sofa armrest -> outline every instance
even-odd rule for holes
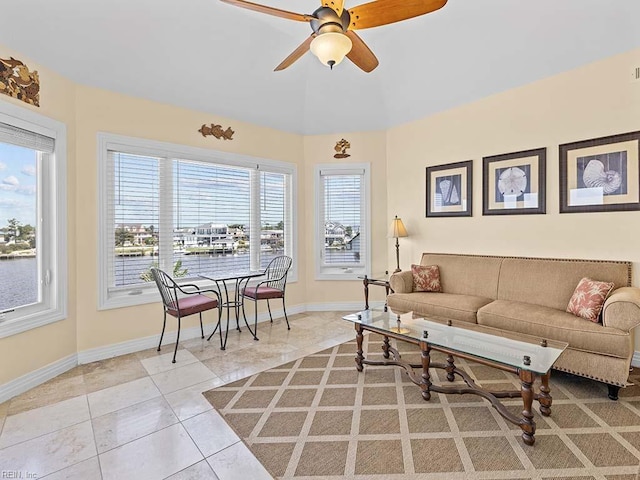
[[[389,280],[390,286],[394,293],[409,293],[413,292],[413,276],[411,271],[405,271],[392,274]]]
[[[603,308],[603,325],[628,332],[640,324],[640,288],[634,287],[623,287],[615,290],[606,301]]]

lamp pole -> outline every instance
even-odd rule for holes
[[[396,260],[397,267],[394,273],[397,273],[401,271],[399,264],[399,237],[404,237],[408,236],[406,229],[401,219],[396,215],[392,222],[389,235],[390,237],[395,238]]]

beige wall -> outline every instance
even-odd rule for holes
[[[0,339],[0,385],[55,361],[76,353],[76,323],[77,317],[75,304],[76,277],[75,273],[76,257],[72,254],[76,246],[75,235],[76,221],[72,206],[76,200],[75,179],[75,87],[73,83],[50,70],[42,67],[29,59],[0,45],[0,58],[14,57],[22,61],[32,70],[38,71],[41,84],[40,107],[34,107],[5,95],[0,95],[0,102],[8,102],[38,113],[66,124],[67,132],[67,200],[70,207],[67,213],[68,262],[67,267],[69,273],[68,280],[69,302],[67,319],[16,335]],[[0,223],[8,220],[0,217]]]
[[[418,262],[422,251],[629,260],[634,261],[634,285],[640,286],[640,212],[559,214],[559,171],[558,144],[640,130],[640,83],[630,83],[631,66],[640,65],[640,48],[584,67],[389,130],[387,142],[388,182],[388,210],[402,216],[412,236],[401,240],[401,266],[406,270],[412,262]],[[547,147],[547,215],[482,216],[482,156]],[[425,167],[473,159],[473,218],[425,218]],[[640,352],[640,335],[636,336],[636,350]]]

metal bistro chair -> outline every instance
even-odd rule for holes
[[[201,337],[204,338],[202,318],[202,312],[218,308],[218,319],[217,324],[212,334],[218,329],[220,329],[221,348],[222,347],[221,308],[221,300],[219,292],[213,289],[200,289],[197,285],[193,284],[178,285],[166,272],[156,268],[151,268],[151,272],[159,290],[162,298],[164,309],[164,315],[163,326],[159,344],[157,350],[160,351],[163,337],[166,325],[167,313],[177,319],[178,325],[176,343],[172,363],[176,363],[176,357],[178,346],[182,318],[193,314],[198,313],[200,317]],[[215,294],[216,298],[207,297],[204,293],[211,293]],[[186,291],[185,288],[194,289],[194,291]]]
[[[246,324],[246,315],[244,307],[244,299],[255,301],[254,330],[253,332],[254,340],[259,340],[257,336],[257,302],[260,300],[266,300],[271,322],[273,322],[269,301],[271,299],[282,298],[284,314],[288,330],[290,330],[285,304],[285,291],[288,271],[292,263],[292,259],[287,256],[278,256],[273,259],[267,267],[264,274],[267,278],[253,287],[246,287],[241,291],[243,316]]]

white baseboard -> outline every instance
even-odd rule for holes
[[[82,351],[78,353],[78,364],[84,364],[106,359],[143,350],[150,348],[157,347],[159,339],[159,334],[145,337]],[[180,340],[183,341],[200,337],[200,326],[181,328]],[[163,345],[175,342],[175,331],[166,331],[163,340]],[[205,330],[206,335],[210,334]]]
[[[82,351],[59,360],[4,384],[0,386],[0,403],[39,385],[65,372],[78,365],[106,359],[143,350],[158,346],[159,334]],[[355,311],[362,310],[364,306],[361,302],[342,302],[340,303],[320,303],[290,306],[287,310],[288,315],[303,313],[307,311]],[[181,329],[181,341],[200,337],[201,332],[199,326]],[[175,331],[165,332],[163,344],[172,344],[175,340]],[[635,351],[631,363],[635,367],[640,367],[640,351]],[[270,320],[267,312],[258,314],[258,324]],[[272,311],[274,319],[284,317],[284,310],[273,310]],[[371,307],[382,307],[385,302],[372,302]],[[249,314],[248,322],[252,324],[253,317]],[[223,313],[223,322],[226,326],[226,314]],[[230,327],[234,327],[235,321],[232,317]],[[210,335],[210,327],[208,332],[205,328],[205,335]]]
[[[6,383],[0,387],[0,404],[9,399],[41,384],[71,369],[77,365],[77,355],[73,354],[54,362]]]
[[[78,364],[84,364],[106,359],[147,349],[157,347],[159,339],[159,334],[145,337],[82,351],[78,353]],[[180,342],[196,338],[200,338],[201,334],[199,325],[181,329]],[[165,332],[162,345],[175,343],[176,330]],[[299,305],[287,308],[287,315],[305,312],[304,305]],[[268,312],[258,314],[258,324],[270,320]],[[272,314],[274,319],[284,317],[284,311],[272,309]],[[205,334],[205,338],[211,334],[212,323],[204,324]],[[235,319],[232,311],[229,326],[230,330],[235,328]],[[253,316],[249,314],[247,319],[249,325],[253,325]],[[223,309],[223,314],[222,323],[226,328],[226,313]],[[245,322],[240,317],[241,326]]]

